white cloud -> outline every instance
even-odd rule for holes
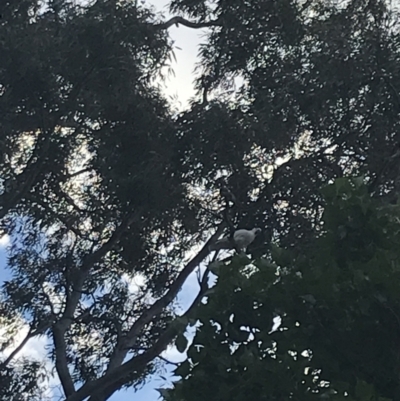
[[[0,237],[0,247],[4,248],[8,246],[10,242],[10,236],[8,234],[4,234],[4,235]]]
[[[50,343],[48,338],[44,336],[38,336],[30,339],[27,343],[23,349],[17,355],[17,357],[27,357],[32,358],[38,360],[42,360],[46,358],[46,352],[45,347]],[[25,336],[27,329],[24,334]]]
[[[127,274],[122,274],[122,279],[128,284],[129,292],[133,294],[134,294],[138,293],[140,289],[144,286],[146,282],[146,278],[143,274],[137,273],[139,274],[136,274],[132,277]]]

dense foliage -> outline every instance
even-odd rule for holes
[[[398,374],[399,370],[400,302],[398,287],[400,279],[400,255],[399,204],[388,206],[370,198],[361,178],[350,180],[341,178],[324,190],[327,202],[324,214],[324,233],[313,242],[311,248],[297,257],[289,250],[273,246],[272,259],[260,259],[252,264],[237,256],[226,263],[219,262],[218,282],[211,296],[197,311],[200,326],[188,352],[189,358],[175,372],[184,378],[176,383],[174,389],[162,392],[167,400],[279,400],[285,399],[308,400],[325,398],[335,400],[399,400]]]
[[[342,2],[270,0],[171,1],[171,10],[180,17],[165,21],[143,2],[108,0],[86,2],[23,0],[8,0],[0,3],[0,229],[11,237],[7,267],[12,275],[1,290],[1,351],[8,350],[1,363],[2,397],[9,400],[9,393],[24,399],[42,398],[38,377],[47,377],[43,366],[35,361],[21,363],[16,354],[33,337],[44,335],[48,342],[48,355],[67,401],[104,401],[119,389],[140,383],[160,366],[159,354],[185,329],[184,319],[177,319],[174,301],[185,280],[209,255],[207,244],[189,261],[189,251],[233,227],[263,227],[263,236],[251,249],[254,257],[268,256],[271,238],[285,248],[292,245],[297,259],[320,232],[324,201],[319,188],[341,176],[364,174],[369,193],[382,202],[392,202],[397,196],[399,171],[398,154],[400,66],[398,22],[395,10],[379,0]],[[174,23],[209,30],[200,52],[199,93],[187,110],[177,114],[163,96],[156,82],[173,55],[167,29]],[[236,198],[233,206],[222,193],[227,188]],[[17,336],[23,325],[29,331],[25,338]],[[244,85],[231,93],[239,77]],[[207,289],[203,285],[193,308]]]

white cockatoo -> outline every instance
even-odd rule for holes
[[[229,237],[223,237],[222,239],[218,240],[212,245],[210,246],[210,250],[232,249],[236,248],[238,250],[242,251],[246,251],[248,245],[252,243],[258,234],[260,234],[262,230],[259,228],[253,228],[252,230],[240,229],[235,231],[233,235],[233,240]]]

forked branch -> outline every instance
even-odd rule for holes
[[[133,357],[128,361],[117,367],[112,371],[100,378],[86,384],[74,394],[66,399],[66,401],[81,401],[90,396],[90,401],[102,401],[107,399],[130,379],[131,373],[143,371],[148,363],[161,356],[160,355],[168,346],[173,340],[176,335],[176,328],[173,321],[170,325],[153,345],[148,350],[137,356]],[[200,289],[198,294],[188,309],[181,317],[190,317],[194,309],[205,295],[208,288],[208,281],[209,269],[207,268],[202,277],[200,284]]]

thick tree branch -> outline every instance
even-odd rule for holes
[[[112,372],[108,373],[101,378],[86,384],[74,394],[66,399],[66,401],[81,401],[90,396],[90,401],[103,401],[107,399],[116,391],[129,380],[132,373],[143,371],[149,363],[159,356],[167,347],[172,341],[177,334],[174,322],[169,326],[163,333],[155,344],[142,354],[134,357],[122,365],[115,368]],[[200,291],[191,305],[181,317],[189,317],[195,308],[204,296],[208,288],[208,279],[209,269],[207,268],[204,273],[200,285]],[[206,246],[216,236],[217,232],[207,243]],[[201,251],[194,259],[203,252]],[[215,255],[213,261],[217,258]]]
[[[145,325],[150,322],[162,313],[162,312],[174,299],[180,290],[187,278],[193,271],[205,258],[209,253],[209,246],[219,238],[226,226],[226,222],[222,222],[215,233],[207,242],[200,251],[193,259],[189,261],[165,295],[158,300],[139,317],[121,342],[116,348],[114,354],[111,358],[107,371],[109,374],[117,367],[121,365],[130,347],[132,347]]]
[[[219,20],[204,22],[193,22],[189,21],[184,18],[179,16],[174,16],[176,17],[173,17],[169,20],[163,23],[154,25],[156,28],[161,29],[167,29],[174,25],[178,25],[180,24],[190,28],[197,29],[206,28],[204,27],[220,26],[222,25],[220,21]]]
[[[65,308],[62,316],[58,322],[53,326],[53,339],[55,348],[56,362],[56,369],[60,379],[66,397],[72,396],[75,392],[74,385],[68,368],[67,353],[67,349],[65,341],[65,334],[70,327],[74,319],[74,314],[80,300],[84,283],[89,273],[91,267],[110,251],[115,245],[123,233],[137,218],[139,214],[135,213],[133,215],[124,220],[114,232],[107,242],[100,248],[85,258],[74,282],[72,291],[68,294]]]
[[[72,395],[75,391],[74,384],[68,368],[67,353],[67,349],[65,341],[65,333],[70,326],[70,322],[64,318],[55,325],[53,329],[53,338],[55,349],[55,355],[56,359],[55,364],[57,372],[65,394],[67,397]]]
[[[146,352],[140,355],[135,357],[121,366],[117,368],[109,374],[105,375],[101,378],[88,383],[71,396],[67,397],[65,401],[82,401],[88,397],[93,395],[93,399],[97,400],[97,396],[101,394],[111,394],[120,388],[122,384],[127,381],[127,375],[130,375],[134,372],[142,371],[147,365],[150,362],[161,353],[163,352],[171,341],[175,334],[173,334],[168,329],[160,338],[158,342]]]

